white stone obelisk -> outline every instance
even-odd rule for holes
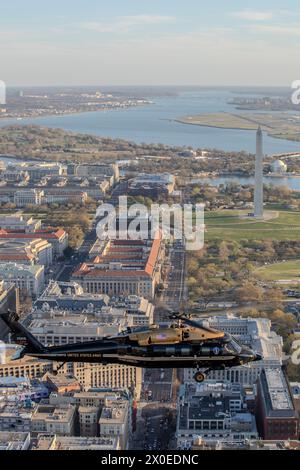
[[[255,171],[255,177],[254,200],[254,217],[259,218],[263,218],[263,136],[262,131],[259,125],[256,136],[256,148]]]

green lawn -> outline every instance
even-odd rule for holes
[[[293,261],[288,261],[276,263],[271,265],[261,267],[256,270],[255,274],[262,279],[267,281],[290,280],[300,280],[300,260],[291,260]]]
[[[282,240],[300,240],[300,212],[280,211],[278,217],[276,218],[261,222],[251,218],[245,219],[239,217],[240,213],[247,214],[247,211],[234,211],[226,211],[209,212],[205,212],[205,224],[206,228],[205,235],[206,240],[218,239],[226,240],[256,239],[261,240],[265,239]]]

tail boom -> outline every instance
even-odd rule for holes
[[[5,323],[11,332],[13,339],[16,344],[23,346],[23,350],[17,353],[13,359],[19,359],[28,353],[44,353],[48,350],[26,329],[26,327],[19,322],[19,318],[17,314],[9,311],[0,315],[1,320]]]

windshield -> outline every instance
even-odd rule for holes
[[[236,339],[232,338],[229,344],[232,349],[238,354],[240,354],[242,350],[242,348],[239,343],[238,343]]]

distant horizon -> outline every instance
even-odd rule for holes
[[[102,87],[107,88],[111,87],[116,88],[120,87],[127,88],[153,88],[157,87],[164,88],[210,88],[214,89],[219,88],[258,88],[273,89],[280,88],[290,90],[292,86],[284,84],[270,85],[248,84],[244,85],[238,84],[226,85],[222,85],[180,84],[44,84],[28,84],[24,85],[20,84],[15,84],[11,85],[6,83],[7,89],[20,88],[61,88],[68,87],[75,88]]]

